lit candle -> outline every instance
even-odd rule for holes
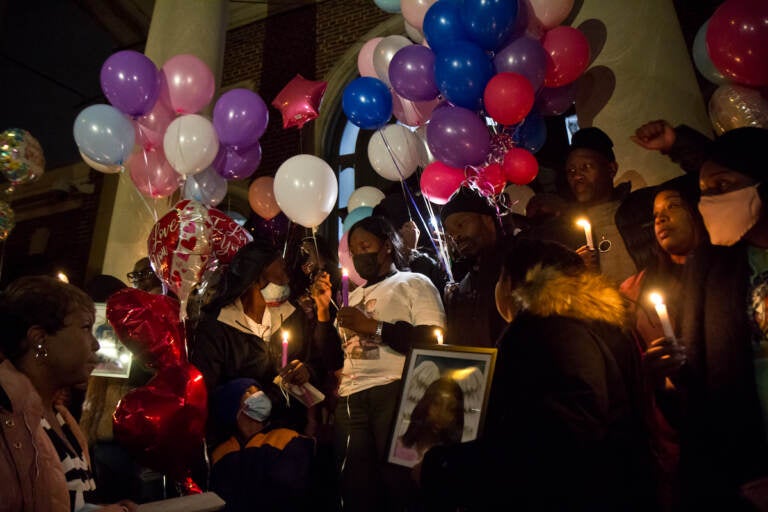
[[[288,360],[288,333],[284,328],[282,331],[282,367],[287,366]]]
[[[342,268],[341,285],[342,283],[342,307],[348,307],[349,295],[349,273],[346,268]]]
[[[591,225],[589,221],[583,218],[577,220],[576,224],[584,229],[586,244],[590,250],[594,250],[594,244],[592,234],[592,230]]]
[[[437,344],[442,345],[444,344],[443,338],[443,334],[441,330],[439,329],[435,329],[434,333],[437,340]]]
[[[664,304],[662,296],[658,292],[649,293],[649,299],[654,305],[657,314],[661,322],[664,335],[676,344],[676,340],[669,317],[666,305]]]

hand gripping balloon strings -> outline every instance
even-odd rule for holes
[[[315,257],[319,264],[319,255],[320,255],[319,251],[316,237],[317,227],[313,227],[311,233],[312,231],[312,238],[314,246],[315,252]],[[339,310],[339,306],[334,301],[331,294],[330,302],[337,311]]]
[[[428,225],[424,219],[408,186],[403,185],[403,189],[405,190],[407,197],[417,214],[422,224],[430,234],[429,239],[436,254],[442,254],[438,249],[433,239]],[[401,184],[405,180],[404,175],[387,139],[384,134],[382,129],[380,129],[376,132],[381,135],[382,139],[400,177]],[[450,275],[450,266],[447,260],[444,260],[443,263],[446,270]]]

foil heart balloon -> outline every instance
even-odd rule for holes
[[[208,210],[203,204],[192,200],[186,199],[179,202],[153,226],[148,239],[148,254],[155,272],[171,291],[178,297],[180,304],[180,314],[183,321],[186,317],[186,308],[187,300],[191,292],[200,281],[205,269],[213,255],[213,248],[211,242],[211,225]]]
[[[132,288],[125,288],[111,295],[107,302],[107,318],[121,341],[134,355],[142,363],[152,368],[158,369],[180,364],[186,363],[185,333],[179,319],[179,302],[168,296],[155,294]]]
[[[113,427],[115,439],[143,465],[166,474],[175,480],[188,480],[190,469],[204,458],[204,437],[207,414],[207,393],[202,373],[195,367],[187,363],[163,368],[144,386],[130,391],[119,401],[113,416]]]

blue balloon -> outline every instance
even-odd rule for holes
[[[531,112],[526,118],[513,129],[512,135],[513,141],[520,146],[534,153],[538,152],[543,146],[546,140],[547,132],[545,121],[543,117],[537,112]]]
[[[729,81],[717,68],[712,61],[706,48],[706,34],[709,21],[707,21],[698,30],[693,42],[692,51],[693,60],[696,68],[701,74],[705,78],[709,81],[717,85],[721,85]]]
[[[425,15],[423,22],[423,32],[426,40],[433,52],[437,53],[453,42],[461,40],[469,40],[469,36],[465,31],[461,19],[461,4],[445,0],[440,0],[430,6]]]
[[[360,77],[348,84],[343,92],[342,103],[343,110],[350,122],[363,129],[375,130],[387,124],[392,115],[392,96],[388,88],[381,80],[371,77]]]
[[[518,11],[518,5],[516,1],[506,0],[465,0],[461,10],[461,17],[464,28],[471,40],[487,51],[494,51],[500,48],[513,32]]]
[[[359,206],[348,213],[344,220],[342,224],[342,232],[345,233],[349,231],[349,230],[355,223],[364,218],[372,216],[373,212],[373,208],[365,206]]]
[[[440,91],[444,97],[454,104],[474,111],[481,110],[483,103],[483,94],[487,83],[494,74],[493,63],[487,54],[476,44],[466,41],[455,41],[436,54],[435,65],[435,81]]]
[[[388,13],[400,13],[401,11],[400,4],[400,0],[374,0],[374,2],[379,8]]]
[[[99,104],[90,106],[81,111],[76,118],[73,129],[75,141],[80,151],[92,160],[105,165],[123,164],[131,153],[135,142],[135,133],[134,126],[124,114],[110,105]]]

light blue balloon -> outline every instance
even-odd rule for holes
[[[728,82],[728,79],[722,75],[711,60],[706,48],[706,34],[709,21],[707,21],[699,29],[695,37],[692,48],[692,56],[697,69],[705,79],[717,85],[721,85]]]
[[[374,0],[374,2],[379,8],[388,13],[401,13],[400,0]]]
[[[79,113],[75,121],[73,130],[76,143],[81,152],[96,162],[107,165],[123,164],[131,153],[135,142],[135,133],[133,125],[126,116],[114,107],[103,104],[88,106]]]
[[[371,207],[361,206],[354,209],[348,213],[342,224],[342,229],[343,233],[349,232],[349,230],[355,223],[364,218],[372,216],[373,212],[373,208]]]

